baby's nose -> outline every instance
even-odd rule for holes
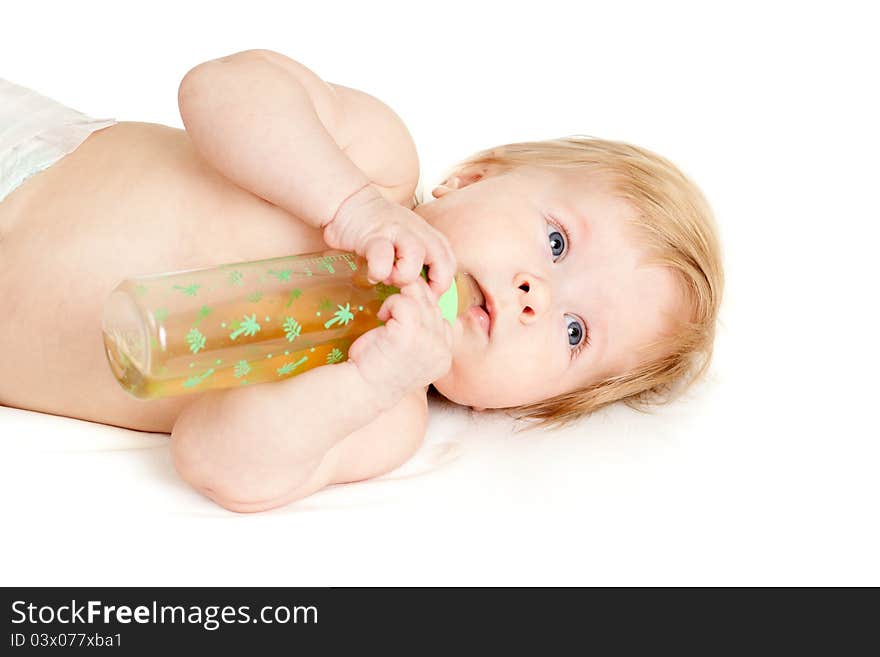
[[[541,316],[550,305],[550,291],[549,286],[546,281],[535,276],[521,275],[517,280],[517,288],[518,302],[521,308],[523,316],[530,318],[537,318]]]

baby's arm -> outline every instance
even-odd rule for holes
[[[384,103],[364,92],[325,82],[305,66],[283,55],[267,50],[250,50],[200,64],[186,74],[179,87],[179,107],[186,130],[200,154],[227,178],[316,227],[324,226],[345,198],[371,181],[385,197],[412,195],[419,178],[418,156],[412,138],[400,118]]]
[[[260,511],[287,504],[333,483],[363,479],[389,471],[409,458],[423,440],[428,412],[423,390],[417,387],[397,402],[378,397],[352,361],[319,367],[273,384],[208,392],[182,411],[172,430],[172,453],[176,469],[185,481],[227,509],[242,512]]]
[[[423,388],[450,370],[452,358],[452,329],[442,315],[426,282],[420,278],[384,300],[376,316],[383,324],[359,336],[349,349],[349,361],[317,367],[287,380],[251,387],[211,391],[183,410],[172,429],[174,464],[184,479],[227,508],[239,511],[256,511],[279,506],[309,494],[326,484],[376,476],[403,462],[425,435],[427,406]]]

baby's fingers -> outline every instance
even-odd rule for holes
[[[437,299],[450,287],[457,268],[457,263],[453,252],[445,236],[438,234],[436,238],[432,241],[425,257],[425,262],[428,266],[428,285]]]
[[[391,241],[386,238],[377,236],[366,243],[363,256],[367,259],[368,269],[368,279],[370,283],[376,283],[387,280],[390,276],[394,265],[394,246]]]
[[[418,306],[410,299],[401,294],[393,294],[386,298],[379,310],[376,316],[380,321],[385,322],[390,332],[395,333],[406,327],[415,327],[418,323]]]
[[[397,259],[395,263],[396,273],[393,283],[399,287],[410,284],[419,278],[425,259],[425,249],[418,237],[408,233],[400,236],[397,245]]]

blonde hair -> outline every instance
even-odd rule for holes
[[[705,375],[711,360],[717,319],[724,283],[720,246],[712,210],[698,187],[668,160],[650,151],[630,144],[582,135],[574,135],[550,140],[512,143],[477,152],[451,167],[444,180],[467,169],[476,168],[483,174],[493,169],[500,173],[522,166],[534,166],[551,169],[579,169],[604,176],[616,196],[629,202],[637,212],[632,222],[649,253],[648,263],[671,268],[680,286],[688,317],[676,319],[671,332],[643,348],[648,357],[628,371],[601,379],[580,389],[544,400],[508,409],[516,419],[538,420],[532,428],[565,425],[617,401],[644,413],[651,406],[666,403],[678,397]]]

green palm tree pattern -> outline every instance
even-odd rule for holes
[[[293,317],[285,317],[283,324],[283,328],[285,332],[285,336],[289,342],[293,342],[295,338],[300,335],[302,327]]]
[[[287,303],[285,304],[285,308],[289,307],[294,300],[298,298],[302,295],[302,290],[295,288],[288,293]]]
[[[198,289],[203,286],[196,284],[193,284],[185,286],[175,285],[172,288],[180,290],[184,294],[190,296],[196,296]]]
[[[197,314],[197,318],[194,323],[194,326],[198,326],[202,319],[206,318],[213,311],[210,307],[203,305],[200,309]]]
[[[153,369],[152,387],[167,379],[166,394],[209,389],[220,385],[240,387],[244,384],[276,381],[302,373],[314,366],[345,362],[350,341],[345,336],[369,316],[371,325],[375,298],[381,303],[400,289],[380,282],[375,285],[375,296],[365,294],[362,300],[350,298],[345,304],[339,303],[346,295],[343,281],[331,281],[329,276],[347,276],[360,267],[347,257],[309,258],[308,264],[280,259],[263,263],[223,267],[213,279],[185,275],[160,286],[148,281],[134,281],[129,289],[155,321],[148,339],[151,348],[163,361],[168,354],[161,354],[159,339],[163,331],[168,333],[169,351],[176,347],[173,371],[167,370],[164,375]],[[215,363],[215,353],[206,349],[209,335],[213,351],[224,344],[230,350],[221,363]],[[162,293],[168,296],[166,307],[155,308]],[[333,331],[337,338],[329,340],[320,328]],[[303,279],[313,273],[316,278],[312,287]],[[271,370],[276,370],[276,379],[271,378]]]
[[[277,369],[278,376],[282,376],[289,373],[298,367],[298,366],[307,361],[307,357],[303,356],[302,358],[295,362],[290,362]]]
[[[184,382],[183,387],[189,388],[200,384],[211,375],[215,372],[213,368],[209,368],[208,370],[201,374],[191,377]]]
[[[321,257],[319,261],[321,266],[325,269],[331,274],[335,273],[335,269],[333,268],[331,260],[327,257]]]
[[[334,313],[334,317],[326,322],[324,325],[325,328],[329,328],[334,324],[338,323],[346,326],[354,317],[350,310],[350,303],[347,303],[345,307],[337,305],[338,310]]]
[[[357,266],[353,260],[350,254],[347,253],[342,255],[342,259],[347,263],[351,271],[357,271]]]
[[[192,328],[185,337],[186,341],[192,353],[195,354],[205,347],[206,338],[197,328]]]
[[[242,334],[244,334],[249,337],[254,335],[261,330],[261,326],[256,320],[256,316],[255,313],[249,317],[245,315],[239,327],[229,335],[230,340],[234,340]]]

